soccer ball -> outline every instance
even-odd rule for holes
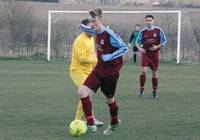
[[[73,120],[69,126],[69,132],[71,136],[77,137],[82,135],[86,133],[87,131],[87,126],[85,122],[80,120],[74,120],[74,122]]]

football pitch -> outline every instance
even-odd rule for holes
[[[159,89],[158,87],[159,100],[151,99],[151,74],[149,70],[146,83],[145,96],[141,98],[137,96],[139,85],[138,81],[140,72],[139,65],[130,63],[124,64],[121,73],[116,92],[116,98],[119,104],[119,113],[122,123],[115,133],[109,136],[103,136],[103,131],[107,126],[110,119],[107,105],[106,105],[103,94],[99,91],[94,95],[93,101],[95,117],[104,122],[104,126],[100,127],[96,133],[90,133],[77,138],[71,137],[66,129],[74,117],[76,106],[78,102],[78,95],[76,95],[76,89],[71,80],[69,74],[69,65],[62,62],[28,61],[16,61],[0,60],[0,140],[88,140],[199,140],[200,136],[200,65],[178,65],[161,63],[159,71]]]

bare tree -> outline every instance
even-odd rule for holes
[[[1,5],[1,12],[3,20],[4,23],[6,28],[9,30],[10,34],[10,42],[11,42],[9,46],[11,49],[14,56],[17,50],[19,55],[20,52],[20,49],[24,47],[26,47],[27,51],[27,54],[30,55],[31,53],[32,48],[33,44],[33,36],[34,18],[30,7],[26,5],[22,2],[16,2],[12,0],[10,0]]]

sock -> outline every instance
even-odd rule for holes
[[[111,125],[119,123],[118,122],[118,106],[116,102],[117,101],[112,102],[114,103],[108,104],[110,110],[111,120],[111,124],[110,122]]]
[[[94,119],[92,113],[92,106],[91,101],[89,96],[88,96],[84,98],[81,98],[82,105],[83,107],[83,111],[84,111],[88,126],[89,125],[94,125]]]
[[[157,77],[153,77],[152,80],[152,90],[153,88],[152,93],[155,94],[156,94],[158,82],[158,78]]]
[[[136,62],[136,54],[134,54],[134,62]]]
[[[80,100],[77,107],[75,118],[75,120],[81,120],[83,116],[83,114],[84,114],[81,100]]]
[[[146,75],[140,75],[140,91],[141,93],[144,92],[144,87],[146,79]]]

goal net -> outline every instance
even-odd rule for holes
[[[162,27],[166,35],[167,41],[168,39],[167,47],[161,49],[161,61],[164,61],[180,63],[198,63],[200,60],[199,56],[200,52],[200,49],[193,32],[193,30],[190,24],[190,18],[186,12],[176,11],[104,11],[104,24],[110,26],[128,45],[128,42],[132,32],[134,31],[136,24],[140,24],[142,28],[145,26],[144,19],[145,15],[150,14],[155,15],[155,25]],[[80,24],[81,20],[88,17],[88,11],[49,11],[48,20],[48,39],[47,56],[47,60],[55,60],[59,59],[66,60],[71,58],[71,51],[73,43],[76,37],[80,34],[80,31],[76,25]],[[132,59],[133,53],[132,48],[129,48],[130,50],[128,54],[123,58],[128,61]]]

